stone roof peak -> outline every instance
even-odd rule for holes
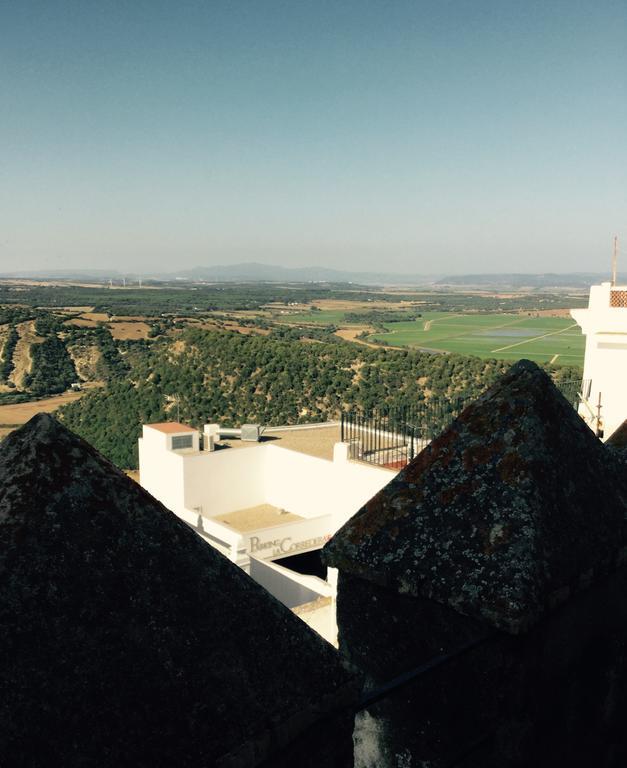
[[[458,418],[336,533],[323,552],[328,564],[405,593],[427,597],[514,634],[527,629],[568,592],[586,585],[597,575],[611,568],[623,555],[626,535],[627,489],[624,470],[612,451],[604,447],[553,384],[549,376],[534,363],[525,359],[516,364],[484,394],[466,408]]]
[[[41,413],[0,444],[0,675],[4,685],[0,708],[0,765],[19,764],[90,765],[258,765],[321,717],[350,699],[354,679],[343,668],[336,651],[230,561],[200,539],[188,526],[53,417]]]

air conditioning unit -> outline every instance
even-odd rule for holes
[[[259,442],[261,435],[261,426],[258,424],[244,424],[241,428],[241,440],[246,441],[250,441]]]

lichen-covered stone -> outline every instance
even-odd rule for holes
[[[284,765],[281,754],[328,713],[347,712],[354,693],[353,677],[342,665],[335,651],[245,574],[210,547],[162,505],[49,415],[39,415],[4,441],[0,450],[0,758],[1,766],[229,766]],[[350,719],[336,758],[319,764],[338,766],[350,764]],[[303,747],[301,765],[315,765],[315,740],[309,739]]]
[[[623,463],[597,439],[541,369],[529,361],[520,361],[485,394],[468,407],[452,424],[337,532],[323,551],[327,564],[406,594],[427,597],[502,630],[515,633],[528,629],[549,609],[612,568],[623,559],[626,540],[627,479]]]

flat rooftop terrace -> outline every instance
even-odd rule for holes
[[[217,443],[217,448],[230,448],[243,449],[265,444],[271,444],[297,451],[312,456],[329,460],[333,460],[333,447],[341,438],[341,427],[338,421],[318,424],[307,424],[288,427],[270,427],[266,428],[259,443],[244,441],[237,439],[224,439]]]
[[[254,530],[273,527],[285,524],[305,520],[300,516],[269,504],[262,504],[252,507],[233,511],[229,513],[214,516],[209,519],[228,525],[241,533]]]

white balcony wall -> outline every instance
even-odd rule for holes
[[[211,517],[265,503],[264,458],[265,446],[241,449],[228,449],[185,456],[184,494],[185,506],[189,509],[201,509],[204,516]]]
[[[393,478],[396,472],[346,461],[332,462],[274,446],[268,446],[265,472],[266,498],[268,503],[307,518],[330,514],[341,520],[341,524],[356,512],[360,507]]]
[[[321,597],[334,597],[334,591],[328,583],[317,577],[296,573],[275,563],[260,560],[251,556],[250,563],[250,576],[287,607],[292,608],[316,600]]]

